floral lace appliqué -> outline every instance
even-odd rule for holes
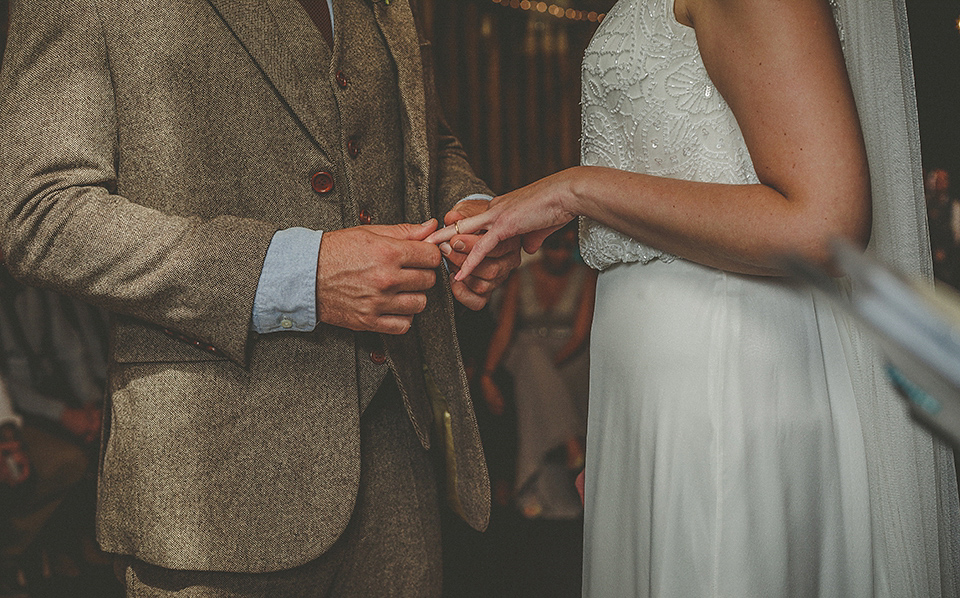
[[[735,117],[711,81],[703,65],[693,30],[676,22],[671,0],[619,0],[601,24],[585,53],[582,71],[582,121],[581,164],[597,165],[679,179],[736,184],[757,183],[757,178]],[[621,262],[672,261],[676,257],[640,243],[619,232],[585,217],[580,222],[581,253],[587,264],[600,270]]]

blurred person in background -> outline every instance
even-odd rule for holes
[[[11,516],[21,500],[26,483],[31,478],[31,465],[22,440],[22,418],[16,413],[4,378],[0,376],[0,539],[0,596],[24,596],[27,588],[27,579],[16,550],[12,550],[8,545],[13,534]]]
[[[61,295],[20,284],[3,268],[0,272],[0,338],[3,362],[15,405],[24,415],[45,427],[64,432],[95,454],[100,433],[105,374],[106,332],[104,315],[97,309]]]
[[[17,574],[32,586],[69,588],[76,593],[82,573],[107,565],[104,557],[95,546],[93,529],[97,454],[101,428],[106,342],[103,316],[97,309],[51,292],[24,286],[14,280],[4,268],[0,268],[0,364],[12,404],[24,422],[20,433],[34,475],[28,491],[20,491],[8,517],[9,533],[4,536],[3,551],[16,564]]]

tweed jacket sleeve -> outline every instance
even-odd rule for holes
[[[450,130],[446,122],[441,118],[439,125],[439,133],[438,188],[435,196],[437,202],[436,213],[441,217],[461,200],[472,194],[480,194],[495,195],[484,182],[475,175],[467,159],[466,153],[459,141]],[[436,90],[431,90],[427,93],[433,93],[435,98]]]
[[[444,118],[436,87],[434,61],[432,43],[423,35],[424,27],[421,17],[422,11],[418,0],[411,0],[410,4],[416,22],[420,44],[420,54],[423,65],[423,79],[425,95],[426,115],[436,115],[435,132],[433,126],[427,135],[436,135],[435,142],[429,145],[437,147],[437,155],[433,157],[436,165],[435,176],[432,187],[433,211],[441,219],[460,200],[472,194],[483,194],[494,195],[483,181],[475,175],[463,147]]]
[[[123,160],[111,61],[97,4],[90,0],[11,1],[11,29],[0,81],[0,221],[3,227],[2,249],[12,273],[28,284],[49,287],[205,342],[239,362],[243,361],[253,300],[264,255],[277,226],[234,214],[156,206],[215,206],[220,198],[203,195],[203,185],[176,185],[177,199],[160,198],[166,191],[163,181],[177,180],[177,171],[153,172],[153,183],[143,173],[138,183],[120,189],[116,166]],[[177,139],[169,139],[166,147],[175,155]],[[184,189],[192,189],[196,196],[184,197]]]

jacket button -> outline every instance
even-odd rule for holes
[[[313,174],[311,180],[311,185],[314,191],[322,194],[330,192],[334,187],[334,180],[332,175],[327,172],[318,172]]]
[[[365,209],[361,209],[359,213],[359,219],[360,223],[364,225],[368,225],[372,223],[372,215],[369,211]]]
[[[384,352],[377,350],[375,350],[370,353],[370,358],[372,362],[379,365],[385,363],[386,359],[386,356]]]
[[[346,89],[349,85],[349,80],[342,71],[338,71],[335,75],[335,79],[338,86],[342,89]]]
[[[352,158],[357,158],[360,153],[360,149],[359,142],[354,139],[347,140],[347,146],[348,155]]]

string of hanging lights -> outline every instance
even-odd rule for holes
[[[554,4],[542,1],[532,0],[490,0],[494,3],[506,7],[518,10],[538,12],[550,15],[557,18],[575,21],[580,21],[598,23],[602,21],[606,13],[599,13],[595,11],[588,11],[571,8],[567,8]]]

